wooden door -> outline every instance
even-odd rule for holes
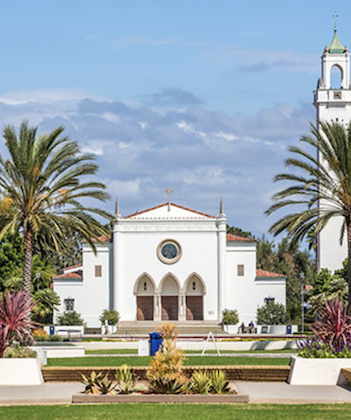
[[[203,320],[203,297],[201,296],[186,296],[186,319],[189,320]]]
[[[154,308],[154,297],[152,296],[138,296],[137,299],[137,320],[140,321],[153,320]]]
[[[178,296],[162,296],[161,300],[162,302],[162,320],[178,320]]]

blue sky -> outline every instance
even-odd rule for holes
[[[106,183],[111,196],[119,195],[123,215],[165,202],[165,189],[170,185],[173,190],[173,202],[213,214],[218,212],[219,197],[223,195],[229,222],[260,235],[266,231],[274,219],[263,215],[277,186],[272,184],[272,176],[282,170],[288,146],[297,142],[300,135],[308,131],[308,123],[316,117],[312,104],[312,92],[316,85],[320,69],[320,56],[325,45],[330,43],[333,33],[333,11],[338,10],[338,32],[342,43],[351,45],[351,28],[347,21],[351,11],[350,1],[297,0],[293,2],[252,0],[248,2],[233,0],[161,0],[29,1],[20,0],[11,2],[0,0],[1,9],[0,24],[0,129],[6,124],[17,125],[25,118],[45,132],[63,123],[71,137],[80,140],[83,150],[95,153],[101,167],[98,177]],[[0,141],[0,153],[4,153],[4,144]],[[105,208],[113,209],[112,199]]]

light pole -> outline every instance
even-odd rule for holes
[[[301,319],[302,321],[301,326],[301,330],[303,334],[304,332],[304,275],[305,274],[301,273]]]

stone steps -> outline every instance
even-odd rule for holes
[[[190,376],[195,371],[225,370],[229,380],[260,382],[287,382],[290,370],[290,366],[191,366],[184,367],[184,371]],[[92,371],[98,372],[109,373],[109,378],[113,380],[117,367],[42,367],[43,378],[45,382],[76,382],[81,380],[81,373],[88,377]],[[146,379],[146,375],[147,367],[132,367],[131,369],[135,378],[142,380]]]
[[[217,334],[224,334],[221,325],[217,322],[199,322],[179,323],[175,322],[176,330],[179,335],[206,335],[210,332]],[[160,326],[160,322],[129,322],[123,321],[119,323],[117,335],[125,336],[129,334],[133,336],[138,335],[147,335],[158,330]]]

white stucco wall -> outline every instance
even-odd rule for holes
[[[186,321],[186,296],[196,296],[203,295],[203,312],[204,320],[220,321],[223,308],[237,309],[240,315],[240,321],[247,323],[255,319],[257,307],[263,305],[265,297],[274,297],[277,302],[285,303],[285,281],[281,279],[256,280],[256,242],[229,242],[223,246],[223,227],[226,221],[223,213],[220,218],[216,218],[172,206],[169,213],[166,205],[128,218],[118,217],[114,227],[113,242],[102,246],[98,244],[96,256],[87,245],[83,245],[83,279],[55,279],[54,287],[63,302],[65,298],[74,298],[75,308],[83,317],[89,327],[100,327],[99,317],[104,309],[113,308],[118,310],[121,321],[135,321],[137,313],[136,296],[147,296],[154,295],[154,321],[161,320],[161,296],[178,296],[179,310],[179,321]],[[181,258],[173,264],[167,264],[159,258],[157,249],[164,240],[172,240],[179,244],[181,251]],[[95,265],[102,265],[102,277],[95,277]],[[237,265],[244,265],[244,276],[237,276]],[[218,287],[222,277],[223,287]],[[195,291],[191,286],[195,280]]]
[[[146,223],[137,227],[134,225],[136,232],[122,232],[120,240],[120,251],[124,255],[120,258],[121,264],[119,271],[122,282],[118,291],[123,295],[123,299],[117,309],[120,313],[123,320],[136,320],[136,299],[133,291],[136,281],[143,273],[147,273],[153,280],[158,292],[162,279],[169,274],[174,275],[178,281],[181,290],[174,290],[175,284],[165,282],[162,295],[175,295],[180,293],[184,287],[187,278],[194,272],[201,276],[206,285],[207,292],[204,298],[204,319],[216,319],[217,307],[217,235],[216,231],[206,232],[181,232],[171,229],[158,232],[151,232],[146,229],[151,225]],[[171,239],[177,241],[182,248],[182,256],[179,261],[173,264],[165,264],[157,257],[157,247],[164,239]],[[180,314],[185,315],[185,308],[180,308]],[[127,225],[133,227],[133,221]],[[163,227],[168,227],[163,223]],[[119,251],[115,249],[115,254]]]
[[[74,309],[81,314],[83,318],[89,327],[100,327],[101,324],[99,318],[103,310],[110,308],[109,293],[109,288],[111,271],[110,266],[110,255],[112,244],[104,245],[97,245],[97,251],[96,256],[87,244],[83,244],[83,279],[56,279],[54,282],[54,289],[60,297],[61,303],[58,313],[64,312],[64,299],[69,298],[74,298]],[[95,277],[95,265],[102,265],[102,277]]]
[[[227,309],[236,309],[239,314],[239,323],[243,322],[247,325],[252,319],[256,324],[256,314],[257,308],[264,305],[266,297],[274,297],[276,303],[286,304],[286,290],[285,279],[274,278],[256,279],[256,242],[232,242],[227,244],[226,255],[227,255],[226,276],[227,297],[226,306]],[[238,276],[237,265],[244,265],[244,276]]]

